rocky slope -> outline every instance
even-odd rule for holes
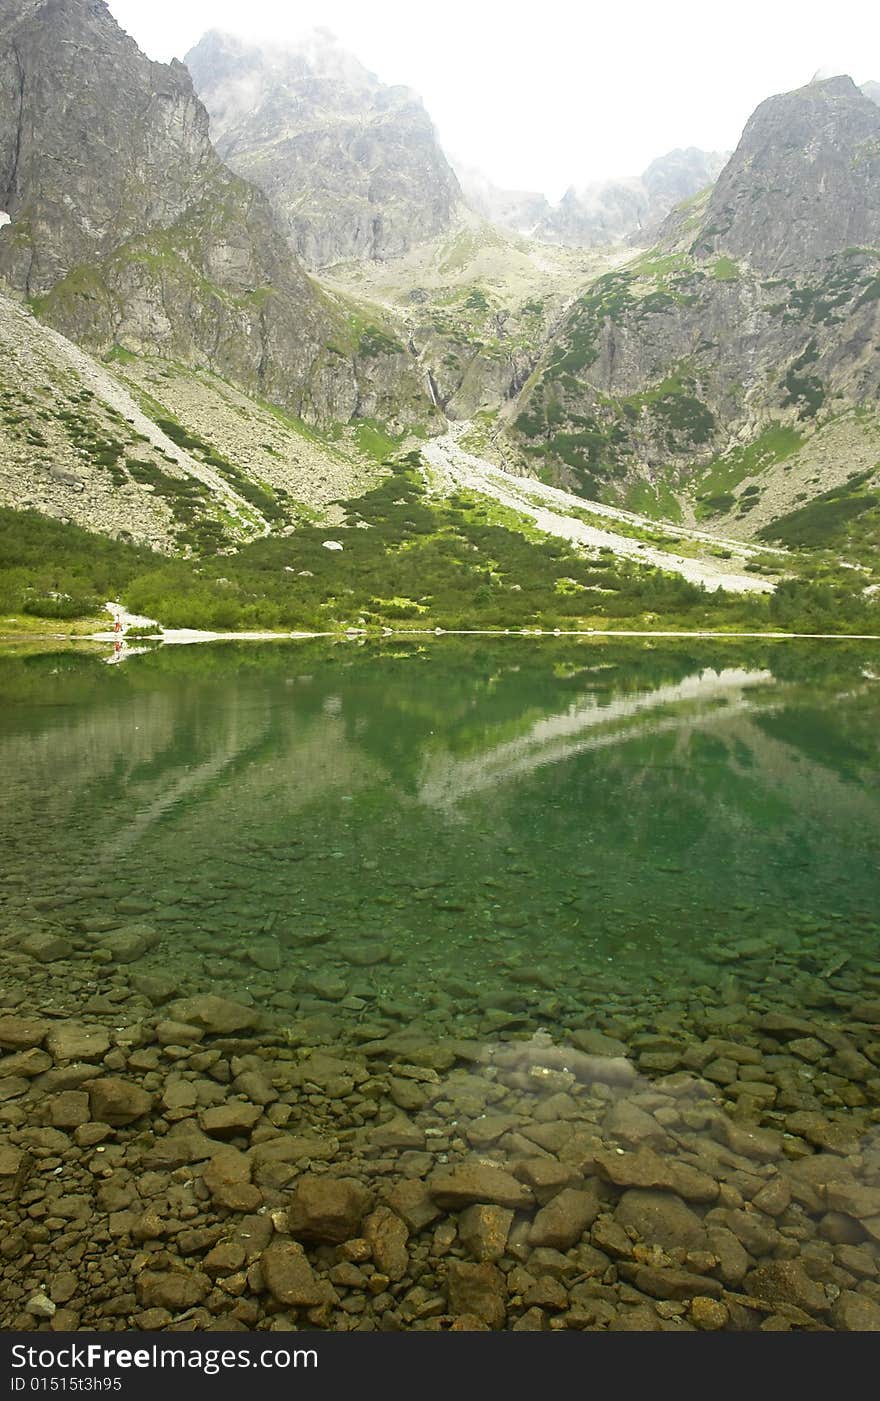
[[[453,230],[397,259],[382,263],[353,262],[336,267],[324,281],[350,299],[358,296],[378,304],[397,320],[400,338],[406,342],[429,377],[435,401],[449,419],[466,419],[478,414],[494,418],[500,407],[514,398],[537,364],[549,334],[557,326],[573,298],[605,268],[620,260],[620,254],[542,246],[507,234],[469,210],[463,210]]]
[[[207,115],[182,64],[152,64],[117,26],[102,0],[0,0],[0,206],[11,220],[0,232],[0,279],[64,334],[90,348],[105,351],[116,345],[210,368],[245,388],[315,420],[348,420],[353,414],[423,419],[426,403],[403,346],[319,291],[291,255],[264,195],[226,168],[210,144]]]
[[[332,501],[361,491],[375,475],[375,466],[357,448],[357,442],[326,443],[294,421],[255,403],[206,371],[194,372],[132,355],[115,356],[111,364],[100,363],[5,296],[0,296],[0,506],[27,509],[163,551],[233,545],[307,516],[335,519]]]
[[[659,249],[600,279],[576,302],[535,375],[523,391],[511,435],[526,462],[589,495],[610,490],[621,493],[640,483],[665,483],[669,497],[667,514],[679,507],[674,494],[696,474],[730,469],[738,488],[759,496],[761,472],[790,456],[808,434],[848,412],[856,435],[872,412],[880,390],[880,355],[876,352],[880,299],[880,110],[847,79],[838,77],[762,103],[746,127],[741,143],[711,194],[695,197],[666,220]],[[749,503],[731,495],[728,506],[749,509]],[[819,480],[805,495],[823,490]]]
[[[212,30],[186,55],[186,62],[211,116],[212,132],[219,151],[233,169],[268,193],[284,224],[292,246],[308,267],[319,269],[350,258],[383,259],[401,254],[449,228],[461,195],[458,182],[438,144],[432,125],[418,97],[406,87],[384,85],[322,30],[295,48],[256,46]]]

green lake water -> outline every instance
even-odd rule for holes
[[[880,986],[880,654],[852,644],[667,643],[449,638],[384,646],[313,643],[166,648],[113,667],[97,655],[66,653],[0,657],[0,779],[2,783],[0,913],[5,931],[52,928],[96,947],[114,928],[147,927],[154,942],[128,972],[171,972],[185,992],[214,991],[255,1000],[285,1015],[334,1018],[344,1036],[415,1024],[468,1034],[501,1035],[585,1025],[663,1031],[699,1004],[721,1029],[743,1007],[805,1009]],[[101,986],[65,985],[65,964],[56,964],[59,1004],[101,992]]]

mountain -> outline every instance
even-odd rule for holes
[[[870,81],[862,85],[861,90],[864,95],[880,106],[880,82]]]
[[[224,166],[210,142],[208,116],[183,65],[151,63],[117,25],[102,0],[0,0],[0,207],[11,219],[0,231],[0,283],[29,301],[38,314],[71,339],[104,354],[117,344],[134,353],[154,352],[188,364],[204,365],[252,392],[313,420],[347,420],[354,414],[406,419],[410,394],[418,417],[424,417],[425,401],[404,347],[359,312],[324,295],[292,256],[265,195]]]
[[[508,190],[498,186],[477,168],[457,163],[454,167],[467,205],[498,228],[524,237],[533,236],[543,220],[550,216],[552,207],[543,193],[532,191]]]
[[[857,89],[849,77],[835,77],[765,101],[755,111],[734,154],[713,189],[695,251],[702,257],[723,252],[748,259],[752,267],[766,274],[803,269],[850,246],[876,244],[880,239],[880,184],[878,180],[880,117],[876,105]]]
[[[575,248],[595,248],[626,241],[645,246],[656,237],[663,219],[676,204],[713,184],[727,160],[726,154],[706,152],[693,148],[672,151],[652,162],[641,176],[597,182],[581,187],[570,186],[557,205],[551,205],[542,193],[502,190],[479,172],[466,167],[457,169],[463,190],[470,206],[500,228],[544,242]]]
[[[669,215],[656,250],[599,279],[575,302],[518,403],[511,434],[529,468],[549,472],[589,496],[602,492],[637,501],[648,487],[669,512],[680,509],[682,490],[696,495],[696,512],[727,514],[741,530],[763,526],[802,500],[841,486],[850,474],[877,461],[866,441],[880,386],[880,109],[847,78],[834,78],[767,100],[756,110],[714,190],[695,197]],[[793,469],[796,451],[820,432],[831,435],[807,471]]]
[[[458,181],[440,148],[430,120],[419,98],[408,87],[384,85],[326,32],[320,29],[296,47],[249,44],[212,30],[186,55],[186,63],[211,117],[212,136],[221,155],[237,173],[254,182],[269,195],[284,224],[292,247],[307,266],[315,270],[349,259],[388,259],[449,229],[461,197]]]

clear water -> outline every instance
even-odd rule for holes
[[[721,1027],[745,1007],[818,1008],[880,987],[880,656],[849,644],[625,643],[510,639],[372,645],[311,643],[164,649],[109,668],[100,656],[68,654],[0,657],[0,756],[3,925],[16,934],[47,926],[98,946],[109,928],[148,924],[159,940],[128,972],[172,972],[184,991],[217,991],[258,1001],[285,1018],[332,1017],[344,1037],[407,1024],[480,1035],[590,1024],[625,1030],[662,1028],[708,1007]],[[68,1010],[102,987],[69,983],[56,963],[58,1004]]]

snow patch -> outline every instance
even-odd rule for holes
[[[0,229],[7,225],[11,223],[11,219],[9,215],[5,211],[0,211]]]

